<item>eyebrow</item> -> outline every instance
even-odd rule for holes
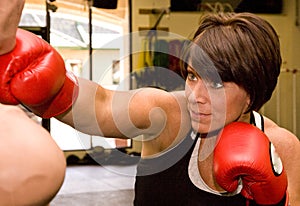
[[[187,71],[191,71],[198,74],[195,69],[191,68],[193,67],[188,66],[187,69]]]

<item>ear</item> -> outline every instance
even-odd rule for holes
[[[251,102],[250,95],[247,95],[246,97],[244,109],[243,108],[244,113],[248,110]]]

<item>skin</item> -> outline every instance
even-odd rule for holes
[[[0,162],[1,173],[0,182],[0,193],[1,205],[37,205],[44,206],[48,204],[56,194],[62,185],[65,175],[66,163],[64,154],[47,131],[27,116],[19,107],[0,104],[0,131],[2,131],[0,135],[1,143],[0,150],[3,157]],[[47,169],[44,168],[47,164]]]
[[[101,135],[106,137],[131,138],[143,134],[142,153],[142,157],[150,157],[158,154],[172,147],[185,137],[191,126],[196,131],[202,133],[206,133],[224,126],[234,121],[250,122],[250,113],[246,113],[249,102],[249,96],[244,89],[232,82],[223,82],[222,85],[214,85],[213,83],[204,81],[193,68],[188,68],[188,76],[186,80],[186,89],[185,93],[181,92],[170,93],[165,91],[151,88],[146,88],[125,92],[107,90],[95,83],[79,78],[79,96],[72,109],[56,118],[84,133]],[[280,127],[265,116],[265,133],[274,145],[282,161],[288,177],[288,191],[291,205],[300,205],[300,179],[299,175],[300,165],[300,143],[296,136],[285,129]],[[205,158],[201,158],[198,165],[199,171],[207,185],[213,189],[220,191],[224,191],[216,182],[213,175],[213,155],[212,150]],[[214,144],[213,138],[202,138],[199,149],[199,151],[205,150],[208,145]],[[92,101],[95,107],[90,107]]]
[[[200,133],[207,133],[212,130],[215,130],[221,128],[225,125],[238,119],[242,120],[247,121],[250,116],[249,115],[244,115],[248,107],[249,103],[249,97],[247,93],[241,88],[237,85],[231,82],[226,82],[222,84],[224,85],[206,82],[199,76],[195,70],[189,67],[187,70],[188,72],[188,76],[186,82],[186,94],[188,102],[188,108],[191,118],[193,128]]]
[[[7,53],[13,49],[15,45],[16,33],[17,28],[19,23],[22,11],[24,6],[25,0],[1,0],[0,3],[0,29],[1,33],[0,38],[0,55],[3,54]]]

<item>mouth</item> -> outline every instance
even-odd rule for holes
[[[207,119],[211,117],[211,114],[207,112],[199,112],[194,110],[190,110],[190,115],[192,120],[195,121],[199,122]]]

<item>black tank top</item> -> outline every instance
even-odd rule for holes
[[[198,137],[194,138],[193,139],[190,133],[184,140],[173,149],[170,150],[155,158],[147,159],[142,158],[138,165],[135,186],[135,194],[134,205],[137,206],[190,206],[244,206],[249,205],[253,206],[258,204],[248,201],[240,194],[232,196],[222,196],[210,193],[200,189],[193,184],[189,178],[188,171],[189,162]]]

